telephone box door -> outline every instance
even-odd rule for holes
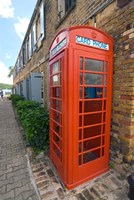
[[[74,177],[73,181],[76,182],[83,181],[84,179],[88,179],[98,175],[108,170],[109,152],[109,145],[110,119],[111,101],[112,69],[108,66],[112,66],[111,62],[111,58],[107,56],[84,51],[80,51],[75,50],[75,59],[76,67],[75,72],[78,72],[74,74],[74,82],[76,88],[76,92],[78,97],[78,104],[73,105],[75,106],[74,117],[78,119],[75,129],[77,129],[78,134],[77,139],[75,144],[74,155],[74,166],[73,172]],[[79,77],[77,80],[75,77]]]
[[[64,86],[63,82],[64,72],[64,53],[62,53],[50,62],[50,156],[53,161],[54,162],[57,169],[61,177],[65,177],[64,170],[63,171],[64,165],[64,160],[65,154],[64,149],[65,145],[63,145],[65,138],[64,139],[65,134],[63,130],[64,129],[63,122],[64,113],[63,108],[63,100]]]

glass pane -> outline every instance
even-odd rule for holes
[[[59,148],[61,148],[61,141],[59,137],[55,134],[53,134],[53,139]]]
[[[80,73],[80,85],[84,84],[83,83],[83,75],[82,77],[83,73]]]
[[[60,74],[56,75],[54,75],[53,78],[53,86],[57,86],[60,85]]]
[[[82,138],[82,129],[80,129],[79,132],[79,140],[83,139]]]
[[[106,100],[104,100],[104,110],[106,110]]]
[[[78,152],[81,153],[83,151],[82,146],[82,142],[80,142],[79,145]]]
[[[79,105],[79,113],[82,113],[82,102],[80,100]]]
[[[57,97],[61,98],[62,94],[61,96],[61,88],[59,87],[55,87],[53,88],[52,89],[52,97]]]
[[[59,149],[57,148],[55,144],[53,144],[53,149],[57,156],[61,159],[61,153]]]
[[[83,126],[82,125],[82,116],[79,116],[79,127]]]
[[[79,157],[78,164],[81,165],[82,163],[82,155],[79,155]]]
[[[103,137],[102,140],[102,145],[106,144],[105,143],[105,137]]]
[[[96,88],[96,98],[102,98],[102,93],[103,89],[101,88]]]
[[[84,98],[87,99],[98,98],[102,98],[102,88],[100,87],[85,87],[84,90]]]
[[[102,148],[102,156],[104,156],[104,148]]]
[[[103,126],[103,132],[101,133],[105,134],[105,123]]]
[[[102,79],[103,75],[99,74],[93,74],[85,73],[84,76],[84,84],[93,85],[102,85]]]
[[[104,72],[107,72],[107,62],[104,62]]]
[[[102,84],[107,85],[107,76],[105,75],[103,76],[104,80],[103,79],[104,83]]]
[[[83,65],[82,67],[83,63],[83,59],[84,58],[80,57],[80,70],[84,69],[83,68]]]
[[[96,136],[101,135],[101,126],[103,125],[99,125],[97,126],[86,128],[84,128],[84,139]]]
[[[103,72],[103,68],[104,62],[102,61],[90,59],[86,58],[85,61],[85,70],[94,71]]]
[[[95,101],[85,101],[84,104],[84,112],[88,112],[101,111],[102,109],[102,100],[95,100],[97,101],[93,100]]]
[[[98,138],[92,139],[84,142],[84,151],[86,151],[90,150],[94,148],[100,147],[101,145],[101,138],[100,137]]]
[[[61,124],[62,123],[61,120],[61,114],[55,111],[53,111],[53,119],[57,122]]]
[[[103,122],[106,122],[106,113],[104,111],[103,116]]]
[[[61,101],[56,99],[57,100],[53,99],[55,100],[52,100],[52,109],[53,107],[56,111],[57,110],[61,111],[62,107],[61,109]]]
[[[55,63],[52,65],[52,74],[58,73],[60,70],[60,62],[59,61]]]
[[[107,88],[104,88],[104,98],[108,97],[107,96]]]
[[[100,157],[100,149],[96,150],[95,150],[91,152],[87,153],[84,154],[83,159],[83,163],[86,163],[96,159]]]
[[[98,113],[94,114],[86,115],[84,117],[84,126],[95,124],[101,123],[102,115],[102,113]]]
[[[82,91],[83,91],[82,87],[80,87],[79,96],[80,99],[82,99]]]

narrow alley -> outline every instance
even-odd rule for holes
[[[7,100],[3,100],[5,101],[0,101],[0,200],[39,200],[39,198],[34,187],[34,179],[32,178],[28,160],[25,146],[22,139],[19,129],[11,104],[11,102]]]

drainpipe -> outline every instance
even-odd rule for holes
[[[107,6],[111,4],[114,0],[108,0],[104,3],[98,8],[90,15],[80,24],[85,24],[87,21],[95,16],[100,12],[104,10]]]

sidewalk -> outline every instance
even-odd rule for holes
[[[10,101],[4,100],[5,101],[0,101],[0,200],[39,200],[39,198],[37,194],[36,193],[34,186],[34,180],[31,174],[30,167],[24,143],[22,138],[20,134],[19,128],[15,118],[13,110]]]
[[[64,187],[59,178],[52,164],[47,155],[43,155],[34,160],[29,163],[29,159],[22,137],[12,109],[11,102],[5,100],[4,102],[0,101],[0,200],[128,200],[128,196],[129,186],[126,177],[121,175],[112,169],[108,172],[72,190],[68,190]]]

